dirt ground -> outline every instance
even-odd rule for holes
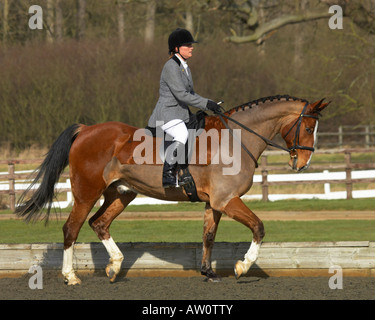
[[[121,277],[112,285],[104,274],[97,273],[80,277],[83,285],[73,287],[65,285],[61,276],[58,271],[48,271],[43,273],[43,289],[29,289],[29,281],[33,274],[26,274],[17,278],[0,278],[0,300],[75,300],[82,299],[89,300],[93,299],[108,300],[191,300],[294,300],[375,300],[375,277],[343,277],[343,289],[329,289],[329,277],[270,277],[266,278],[254,277],[245,277],[237,280],[233,277],[224,277],[220,283],[207,282],[204,277]]]

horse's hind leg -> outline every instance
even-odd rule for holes
[[[80,230],[90,211],[94,205],[97,199],[93,200],[89,202],[82,203],[75,201],[71,212],[68,219],[63,227],[64,239],[64,247],[63,264],[62,273],[66,284],[71,285],[81,284],[81,280],[76,276],[73,267],[73,254],[74,244],[78,236]]]
[[[235,272],[237,280],[242,274],[246,274],[250,267],[256,260],[259,254],[259,251],[262,239],[263,239],[265,234],[264,227],[262,222],[242,201],[239,197],[234,197],[236,198],[231,199],[225,207],[224,211],[228,216],[250,228],[253,233],[253,239],[251,245],[249,249],[245,255],[243,261],[237,261],[234,271]]]
[[[220,281],[220,277],[212,270],[211,261],[211,256],[216,234],[217,230],[221,217],[222,213],[211,208],[210,204],[206,204],[206,207],[204,219],[203,240],[203,250],[201,266],[201,274],[207,276],[208,280],[215,282]]]
[[[120,271],[123,259],[123,255],[109,233],[109,228],[112,222],[137,195],[137,193],[130,191],[119,193],[115,183],[107,189],[104,193],[105,200],[102,206],[94,216],[90,218],[89,223],[91,227],[95,232],[105,247],[110,257],[109,262],[106,268],[106,273],[112,283],[115,281],[117,275]]]

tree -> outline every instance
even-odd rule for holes
[[[305,33],[303,29],[301,29],[300,32],[295,33],[294,38],[294,57],[293,61],[294,69],[293,67],[294,73],[294,74],[298,74],[303,65],[303,60],[304,62],[303,55],[303,42],[305,38]],[[296,1],[296,12],[305,11],[307,6],[308,6],[308,1],[306,0],[302,0],[300,1]]]
[[[63,12],[61,6],[61,0],[56,0],[55,17],[55,37],[57,41],[61,41],[63,37]]]
[[[52,43],[54,39],[54,35],[53,31],[55,23],[54,18],[54,1],[52,0],[47,0],[46,10],[45,21],[45,25],[47,30],[46,33],[46,38],[47,42]]]
[[[77,0],[77,25],[78,29],[77,34],[77,38],[80,40],[84,38],[86,26],[86,0]]]
[[[2,13],[3,17],[2,21],[3,19],[3,44],[5,45],[7,41],[7,36],[9,28],[8,22],[9,8],[9,1],[7,0],[3,0],[2,3],[3,11]]]
[[[156,1],[154,0],[149,0],[147,3],[146,19],[145,24],[145,41],[147,44],[152,43],[154,39],[155,29],[155,21],[156,5]]]
[[[125,27],[124,16],[124,12],[125,2],[123,1],[117,1],[116,5],[117,7],[117,18],[118,34],[119,42],[122,43],[123,43],[125,39],[124,32]]]
[[[234,12],[239,18],[245,26],[245,29],[249,30],[252,33],[245,35],[238,35],[232,28],[232,36],[227,37],[225,40],[230,42],[239,43],[243,43],[254,42],[258,45],[262,43],[273,34],[272,32],[281,28],[289,24],[301,23],[318,19],[330,17],[331,15],[326,8],[322,9],[306,10],[300,10],[300,6],[296,5],[293,13],[285,13],[280,10],[280,4],[277,10],[277,16],[273,15],[272,7],[276,7],[269,1],[262,2],[262,4],[254,5],[252,1],[246,1],[241,5],[235,5],[233,0],[230,6],[221,7],[221,10],[230,11]],[[264,9],[268,15],[264,22],[260,23],[259,18],[259,10]]]

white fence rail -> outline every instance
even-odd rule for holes
[[[280,172],[286,172],[288,168],[286,165],[267,163],[268,156],[276,155],[280,152],[270,152],[266,151],[261,157],[260,165],[254,176],[254,186],[261,186],[261,194],[253,194],[254,187],[250,193],[243,196],[244,199],[261,199],[265,201],[273,201],[285,199],[337,199],[368,198],[375,197],[375,190],[369,188],[369,184],[375,184],[375,163],[371,161],[362,162],[367,157],[362,157],[360,162],[353,161],[352,156],[357,153],[364,154],[375,154],[375,149],[345,149],[339,150],[335,150],[317,151],[316,154],[325,154],[339,156],[344,156],[344,162],[317,162],[312,165],[307,173],[296,173],[280,174]],[[24,181],[30,173],[30,171],[15,171],[15,164],[40,164],[42,160],[1,160],[0,164],[8,164],[8,172],[0,173],[0,195],[4,194],[9,196],[9,206],[11,210],[15,210],[16,200],[16,194],[20,193],[28,187]],[[270,194],[269,188],[276,185],[293,185],[298,192],[299,185],[308,185],[311,184],[324,184],[324,193],[301,193],[295,192],[287,194]],[[66,192],[66,200],[55,203],[55,205],[63,208],[72,204],[72,200],[71,188],[69,179],[64,182],[58,183],[56,186],[57,191]],[[138,196],[131,204],[150,204],[173,203],[165,201]],[[345,191],[331,191],[331,184],[345,184]],[[353,190],[354,184],[367,184],[363,190]],[[62,178],[68,178],[69,173],[63,173]],[[35,189],[39,186],[35,184]]]
[[[329,172],[327,169],[322,172],[314,173],[282,174],[269,174],[267,177],[269,183],[276,182],[307,182],[315,181],[324,183],[324,193],[310,193],[268,194],[268,199],[271,201],[290,199],[323,199],[327,200],[340,199],[348,199],[347,191],[339,191],[331,192],[331,181],[334,180],[340,182],[345,183],[347,178],[346,172]],[[360,171],[351,171],[352,179],[368,179],[375,178],[375,170],[360,170]],[[365,190],[356,190],[352,191],[352,198],[370,198],[375,197],[375,189],[367,189]],[[254,195],[244,195],[242,198],[246,200],[258,199],[262,199],[262,194],[256,194]],[[254,175],[254,183],[262,184],[262,175]]]

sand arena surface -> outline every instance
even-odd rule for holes
[[[330,289],[328,272],[326,277],[270,277],[266,278],[256,277],[244,277],[237,280],[233,277],[224,277],[221,282],[217,283],[206,282],[204,277],[124,277],[120,275],[115,283],[111,284],[105,275],[104,271],[89,275],[81,275],[82,285],[73,287],[65,285],[59,271],[44,271],[43,276],[43,289],[29,289],[29,281],[32,275],[27,273],[17,278],[0,278],[0,300],[19,299],[35,300],[92,299],[104,300],[109,299],[134,300],[261,300],[270,299],[277,300],[281,299],[294,300],[312,300],[317,299],[324,300],[328,299],[341,300],[375,300],[375,277],[343,277],[343,289]]]

